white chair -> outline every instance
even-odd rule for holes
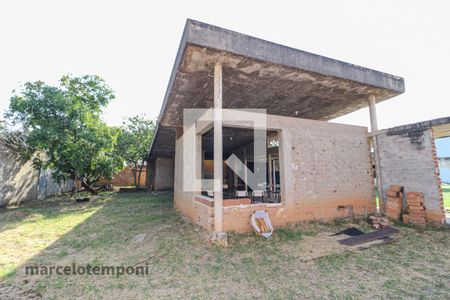
[[[264,190],[254,190],[252,193],[253,196],[256,197],[263,197],[264,195]]]
[[[207,190],[206,193],[207,191],[207,196],[212,197],[214,197],[214,192],[211,190]]]
[[[241,197],[247,197],[248,195],[247,191],[238,191],[240,190],[236,191],[236,195],[238,198]]]

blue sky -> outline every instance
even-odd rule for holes
[[[450,137],[446,137],[448,138],[443,138],[437,139],[435,140],[437,156],[440,157],[450,157]]]

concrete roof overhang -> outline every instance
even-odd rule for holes
[[[184,108],[213,108],[213,70],[215,62],[221,62],[223,66],[223,108],[264,108],[270,114],[326,121],[368,106],[368,95],[375,95],[378,102],[391,98],[404,92],[404,82],[403,78],[277,44],[211,25],[192,20],[187,20],[171,75],[158,121],[156,136],[151,148],[150,156],[172,156],[174,152],[175,135],[174,128],[182,125]]]

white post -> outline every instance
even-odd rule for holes
[[[377,182],[376,183],[377,186],[379,203],[381,212],[385,211],[384,195],[381,177],[379,157],[378,153],[378,149],[377,136],[373,133],[378,130],[377,118],[376,107],[376,98],[374,95],[370,95],[368,99],[370,118],[372,138],[372,142],[374,151],[375,166],[376,178]]]
[[[222,63],[216,63],[214,67],[214,232],[219,233],[223,231],[223,224],[222,220],[223,218],[223,154],[222,117]]]
[[[244,172],[245,176],[244,174],[245,182],[245,190],[247,193],[248,187],[248,183],[247,185],[248,179],[248,160],[246,157],[244,160],[245,168]]]
[[[201,193],[203,189],[202,184],[203,172],[203,161],[202,140],[202,135],[200,134],[196,134],[195,137],[195,147],[196,145],[195,154],[195,172],[196,176],[195,181],[196,182],[195,187],[196,192]]]
[[[371,128],[371,132],[378,130],[377,120],[376,105],[376,99],[374,95],[370,95],[368,99],[370,115]]]
[[[234,189],[238,190],[236,189],[238,189],[238,177],[236,173],[234,172],[233,171],[234,177]],[[237,163],[235,160],[234,165],[234,170],[238,169],[237,168]]]

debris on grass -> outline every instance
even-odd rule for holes
[[[332,235],[334,236],[341,235],[343,234],[349,236],[356,236],[364,234],[364,232],[355,227],[350,227],[346,229],[338,232]]]
[[[390,236],[391,235],[399,232],[399,230],[395,228],[391,227],[384,227],[383,229],[361,235],[359,235],[344,239],[339,241],[340,244],[351,246],[358,245],[376,240],[384,239],[385,238]]]
[[[88,202],[91,200],[87,197],[83,198],[77,198],[76,201],[77,203]]]
[[[256,235],[266,237],[264,238],[269,238],[272,234],[273,232],[273,228],[270,220],[268,214],[264,211],[255,211],[251,216],[251,224],[255,231]]]
[[[373,228],[379,230],[386,227],[390,227],[392,225],[388,219],[384,217],[380,216],[376,216],[374,215],[369,217],[367,221],[367,222],[372,225]]]
[[[134,237],[134,242],[137,243],[141,243],[145,240],[146,234],[147,233],[141,233],[143,234],[139,234]]]

